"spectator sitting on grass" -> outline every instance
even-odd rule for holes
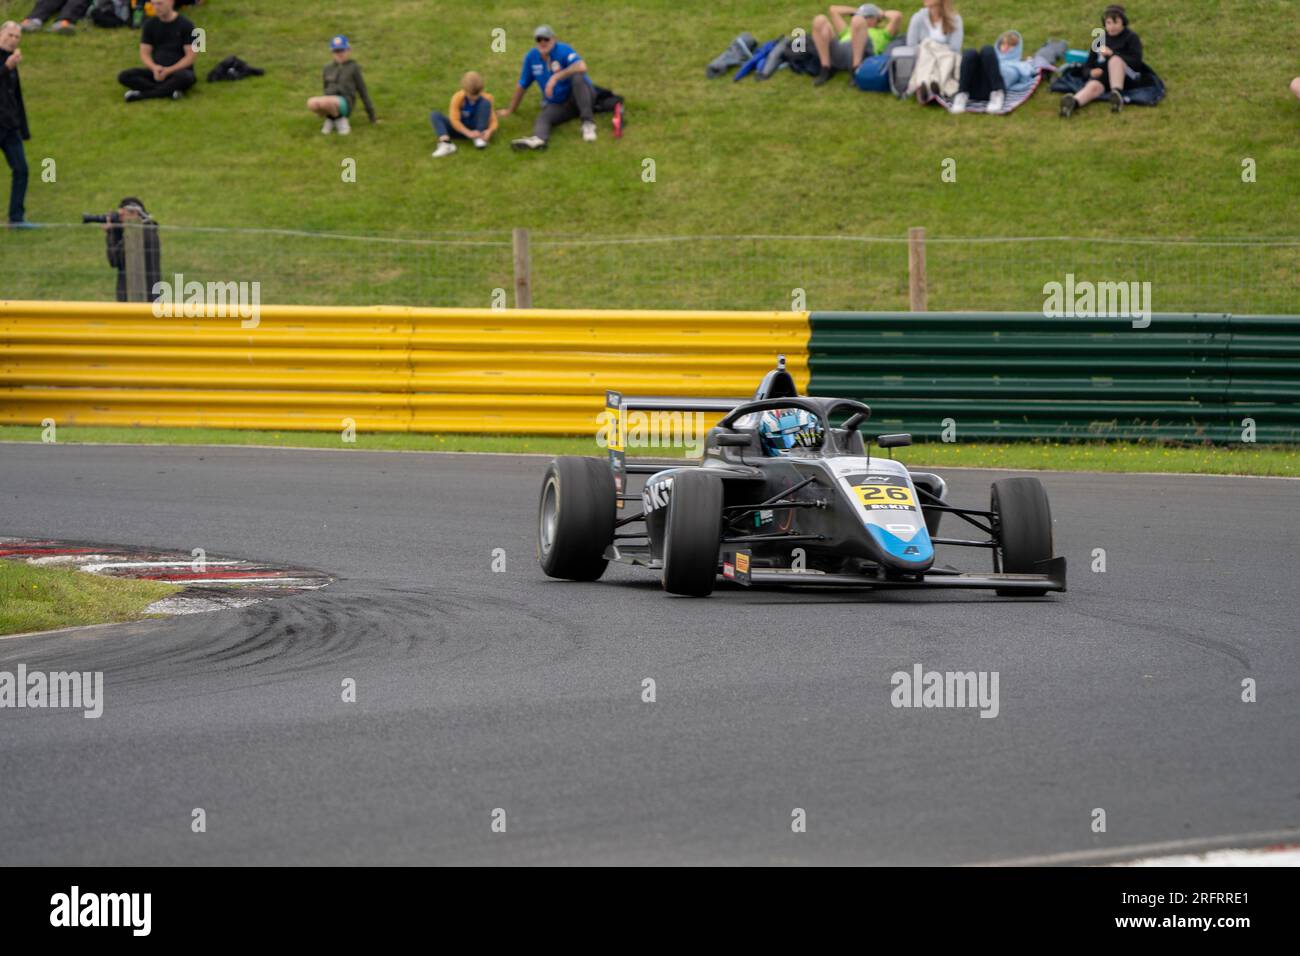
[[[46,22],[53,20],[49,28],[51,32],[63,34],[75,34],[75,23],[84,17],[91,6],[91,0],[38,0],[29,14],[21,23],[21,27],[24,32],[39,31]]]
[[[357,97],[361,98],[371,123],[377,122],[376,114],[365,83],[360,65],[350,58],[350,43],[345,35],[336,35],[331,40],[330,47],[334,61],[325,66],[322,74],[324,95],[309,98],[306,105],[308,109],[324,120],[321,132],[325,135],[335,131],[341,135],[348,135],[351,131],[349,116],[354,111]]]
[[[909,22],[906,41],[908,47],[918,48],[924,40],[931,39],[944,44],[960,56],[962,51],[963,25],[961,16],[955,11],[952,0],[924,0],[924,6],[914,14]]]
[[[196,55],[192,44],[194,27],[191,21],[175,12],[174,0],[152,0],[156,16],[145,19],[141,30],[140,57],[145,66],[122,71],[118,77],[119,82],[128,89],[123,98],[128,102],[152,98],[170,98],[179,100],[197,80],[192,68]]]
[[[996,47],[987,45],[979,50],[970,49],[963,53],[960,69],[959,91],[952,101],[951,113],[963,113],[970,100],[987,101],[987,114],[998,114],[1004,109],[1006,92],[1020,92],[1028,89],[1037,77],[1038,69],[1031,60],[1022,60],[1023,42],[1021,36],[1016,30],[1004,32],[998,39]]]
[[[452,96],[447,115],[434,111],[430,118],[440,142],[431,155],[436,159],[455,153],[457,148],[451,139],[456,138],[472,140],[477,149],[485,148],[498,127],[493,97],[484,91],[484,81],[479,73],[472,71],[465,73],[461,79],[461,88]]]
[[[518,107],[528,87],[535,82],[542,86],[543,105],[534,124],[533,136],[512,140],[512,148],[519,150],[545,150],[553,127],[580,116],[582,120],[582,138],[593,143],[597,137],[594,119],[594,89],[582,57],[571,47],[557,40],[553,28],[543,24],[534,30],[535,46],[524,57],[520,79],[508,107],[497,112],[500,117],[510,116]]]
[[[1112,112],[1119,112],[1123,105],[1123,93],[1127,80],[1136,79],[1144,69],[1142,44],[1138,35],[1129,29],[1129,21],[1123,6],[1112,4],[1104,9],[1102,22],[1107,36],[1099,51],[1094,45],[1084,66],[1086,83],[1077,93],[1064,95],[1060,105],[1060,117],[1069,118],[1077,108],[1083,106],[1108,92]]]
[[[897,10],[882,11],[876,4],[867,3],[857,7],[842,5],[830,5],[827,15],[818,15],[813,22],[811,35],[822,68],[814,81],[815,86],[824,85],[837,70],[856,71],[868,54],[882,54],[890,41],[897,35],[903,15]],[[843,18],[849,14],[851,18],[847,24]]]

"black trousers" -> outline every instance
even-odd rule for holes
[[[24,201],[29,178],[29,170],[20,132],[16,129],[0,129],[0,147],[12,171],[11,189],[8,210],[8,221],[19,222],[24,220]]]
[[[965,50],[962,55],[959,78],[959,91],[968,94],[970,99],[976,101],[987,101],[991,92],[1004,90],[1005,86],[1001,75],[996,52],[992,46],[987,45],[979,50]]]
[[[91,0],[37,0],[28,18],[41,20],[43,23],[52,20],[68,20],[74,22],[85,16],[91,4]]]
[[[118,76],[119,83],[127,88],[140,91],[143,98],[168,98],[176,91],[184,91],[195,85],[196,77],[193,69],[184,69],[171,74],[163,82],[156,81],[148,68],[139,67],[122,71]]]
[[[580,116],[584,122],[593,122],[594,92],[593,88],[582,75],[573,78],[570,98],[559,104],[544,103],[534,123],[534,135],[544,140],[549,139],[552,128]]]

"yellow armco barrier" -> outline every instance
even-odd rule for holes
[[[802,391],[808,384],[809,317],[807,312],[586,311],[263,306],[255,328],[242,328],[240,318],[157,318],[148,304],[0,301],[0,423],[34,425],[49,417],[61,425],[123,425],[315,430],[339,430],[351,418],[357,430],[543,434],[595,434],[607,387],[629,395],[748,396],[780,352]]]

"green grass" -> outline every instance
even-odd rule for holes
[[[143,617],[145,607],[181,589],[169,583],[107,577],[64,568],[40,567],[13,560],[0,560],[0,634],[12,634],[74,626],[131,621]]]
[[[1289,446],[1262,446],[1184,445],[1154,442],[1033,442],[945,443],[921,443],[899,452],[898,457],[912,466],[1004,468],[1008,469],[1216,474],[1300,477],[1300,448]],[[132,428],[69,426],[58,429],[61,444],[104,443],[196,445],[254,445],[380,451],[422,451],[560,455],[605,455],[592,437],[564,436],[357,434],[355,443],[343,443],[335,433],[250,431],[226,429]],[[42,430],[38,427],[0,425],[0,441],[40,442]],[[648,449],[647,457],[679,457],[680,449]]]
[[[705,79],[704,66],[744,28],[765,39],[809,23],[820,5],[752,0],[685,7],[675,0],[575,1],[545,10],[515,3],[429,4],[412,0],[354,0],[328,18],[289,0],[211,0],[188,14],[208,33],[199,73],[232,52],[267,70],[261,79],[200,86],[185,102],[122,103],[115,72],[137,64],[134,33],[84,28],[73,38],[42,34],[24,37],[22,75],[31,122],[29,218],[65,224],[138,193],[165,226],[281,228],[404,236],[466,232],[497,245],[427,247],[216,233],[166,233],[163,270],[201,279],[261,281],[266,302],[379,302],[487,306],[494,288],[510,286],[509,228],[534,228],[535,305],[789,308],[792,288],[805,288],[810,308],[905,308],[907,251],[900,245],[701,242],[666,246],[547,246],[554,234],[605,237],[750,233],[902,238],[909,226],[926,225],[932,237],[1047,235],[1204,238],[1293,236],[1300,213],[1300,170],[1294,154],[1300,105],[1285,89],[1294,72],[1294,4],[1285,0],[1228,0],[1201,8],[1175,0],[1130,3],[1133,24],[1171,93],[1157,109],[1088,107],[1067,124],[1045,88],[1010,117],[958,116],[850,88],[843,76],[821,89],[785,72],[765,83]],[[1127,247],[1046,244],[1018,247],[930,246],[931,308],[1037,308],[1042,285],[1065,274],[1154,281],[1155,310],[1300,311],[1295,248]],[[503,142],[528,132],[539,101],[535,89],[490,150],[433,161],[428,111],[445,107],[462,70],[477,68],[500,103],[508,100],[535,21],[545,18],[586,57],[596,81],[626,95],[630,120],[624,140],[581,144],[575,124],[558,131],[545,155],[513,155]],[[0,278],[7,297],[107,298],[113,292],[97,229],[0,234]],[[1050,35],[1084,47],[1104,5],[1097,0],[1058,0],[1051,5],[991,0],[960,5],[970,46],[1014,25],[1032,51]],[[376,127],[357,116],[352,137],[322,136],[302,105],[318,88],[329,35],[336,30],[350,34],[383,121]],[[0,0],[0,18],[25,16],[31,0]],[[939,181],[945,158],[957,160],[957,183]],[[1241,182],[1242,160],[1257,163],[1257,183]],[[357,182],[342,182],[340,163],[356,160]],[[490,49],[495,28],[506,29],[507,52]],[[646,158],[656,161],[656,182],[640,177]],[[56,161],[57,181],[41,178],[46,158]]]

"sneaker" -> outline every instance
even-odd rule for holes
[[[511,144],[512,148],[517,151],[530,150],[544,150],[547,146],[547,141],[540,138],[534,135],[513,140]]]
[[[822,67],[813,81],[813,86],[822,86],[830,80],[833,72],[830,67]]]
[[[124,100],[127,102],[132,102],[140,100],[142,97],[141,91],[135,90],[127,90],[124,94]]]
[[[326,118],[321,128],[320,132],[327,135],[335,131],[335,122],[333,118]]]
[[[23,220],[18,221],[12,221],[8,223],[8,228],[16,230],[26,230],[38,228],[38,224]]]
[[[482,149],[487,148],[488,144],[486,140],[480,137],[473,140],[473,144],[476,149]]]
[[[35,32],[40,30],[44,22],[38,18],[30,17],[21,21],[21,28],[23,32]]]
[[[585,142],[595,142],[597,139],[597,131],[596,124],[592,121],[587,121],[582,124],[582,137]]]
[[[1001,90],[996,90],[991,93],[989,98],[986,112],[992,114],[998,114],[1003,111],[1005,103],[1005,91]]]
[[[1072,94],[1067,94],[1062,97],[1059,110],[1059,114],[1061,118],[1069,118],[1073,113],[1077,106],[1077,102],[1075,98]]]
[[[184,94],[181,90],[176,90],[171,93],[171,98],[176,101],[178,101],[184,98]]]
[[[1117,113],[1122,110],[1124,103],[1122,94],[1118,91],[1112,91],[1109,96],[1112,113]]]
[[[969,94],[960,91],[953,99],[950,109],[950,113],[959,114],[965,112],[969,101]]]
[[[335,119],[335,130],[340,135],[349,135],[351,131],[350,122],[346,117],[339,117]]]
[[[70,35],[75,34],[76,28],[72,21],[65,19],[60,20],[51,27],[51,32]]]
[[[433,158],[441,158],[453,154],[457,151],[457,147],[452,142],[439,142],[435,150],[431,154]]]

